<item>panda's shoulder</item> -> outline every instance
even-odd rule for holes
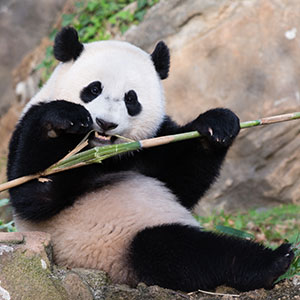
[[[170,116],[166,115],[165,115],[162,122],[159,127],[157,131],[156,136],[162,136],[167,134],[171,134],[172,132],[176,132],[176,130],[180,127]]]

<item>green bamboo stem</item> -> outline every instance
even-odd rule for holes
[[[62,160],[58,163],[49,168],[53,169],[60,168],[60,169],[71,166],[75,164],[83,162],[89,164],[89,163],[100,162],[105,159],[112,156],[126,152],[136,150],[140,148],[140,142],[136,141],[137,142],[129,142],[120,144],[110,145],[99,147],[95,147],[91,149],[78,153],[64,160]]]
[[[194,131],[190,132],[178,134],[166,136],[154,138],[140,141],[142,148],[146,148],[165,144],[184,140],[194,138],[200,137],[200,135],[197,131]],[[258,126],[265,125],[298,119],[300,118],[300,112],[295,112],[293,113],[292,113],[268,117],[256,120],[243,122],[240,123],[240,128],[243,129]]]
[[[263,125],[267,125],[269,124],[276,123],[298,119],[300,118],[300,112],[296,112],[292,113],[280,115],[264,118],[252,121],[242,122],[240,125],[241,129],[246,128]]]
[[[87,140],[81,143],[64,158],[47,169],[43,172],[37,174],[25,176],[18,178],[0,185],[0,192],[17,186],[34,179],[38,179],[49,175],[94,163],[101,163],[103,160],[113,156],[143,148],[147,148],[180,141],[200,137],[200,134],[196,131],[154,138],[137,141],[92,148],[83,152],[79,152],[87,145]],[[241,129],[281,122],[300,119],[300,112],[293,113],[269,117],[240,123],[240,127]]]

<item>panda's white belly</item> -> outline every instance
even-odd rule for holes
[[[114,282],[135,284],[134,272],[128,266],[127,257],[129,246],[136,233],[146,227],[170,223],[178,223],[193,226],[199,226],[188,210],[176,202],[175,196],[156,179],[129,172],[125,180],[103,189],[88,194],[77,200],[73,206],[62,211],[54,217],[44,222],[36,224],[16,218],[16,224],[19,231],[45,231],[52,235],[54,255],[56,264],[72,267],[79,267],[99,269],[108,272]]]

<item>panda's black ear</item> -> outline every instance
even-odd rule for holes
[[[170,66],[170,56],[169,49],[163,41],[160,41],[156,46],[151,56],[153,62],[156,70],[162,80],[168,77],[168,74]]]
[[[66,62],[72,60],[76,60],[79,56],[83,50],[83,44],[79,42],[77,31],[74,28],[70,27],[65,27],[56,35],[54,45],[54,55],[56,59],[62,62]]]

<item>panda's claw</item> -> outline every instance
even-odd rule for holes
[[[46,129],[47,135],[50,138],[58,137],[64,134],[85,134],[91,130],[92,126],[92,120],[88,111],[82,106],[78,104],[71,103],[63,100],[57,100],[59,101],[54,101],[48,104],[47,114],[42,118],[42,126]]]
[[[239,120],[237,116],[230,110],[221,108],[217,108],[208,111],[200,115],[193,123],[199,133],[203,136],[213,145],[220,147],[229,147],[232,143],[235,138],[238,134],[240,129]]]

